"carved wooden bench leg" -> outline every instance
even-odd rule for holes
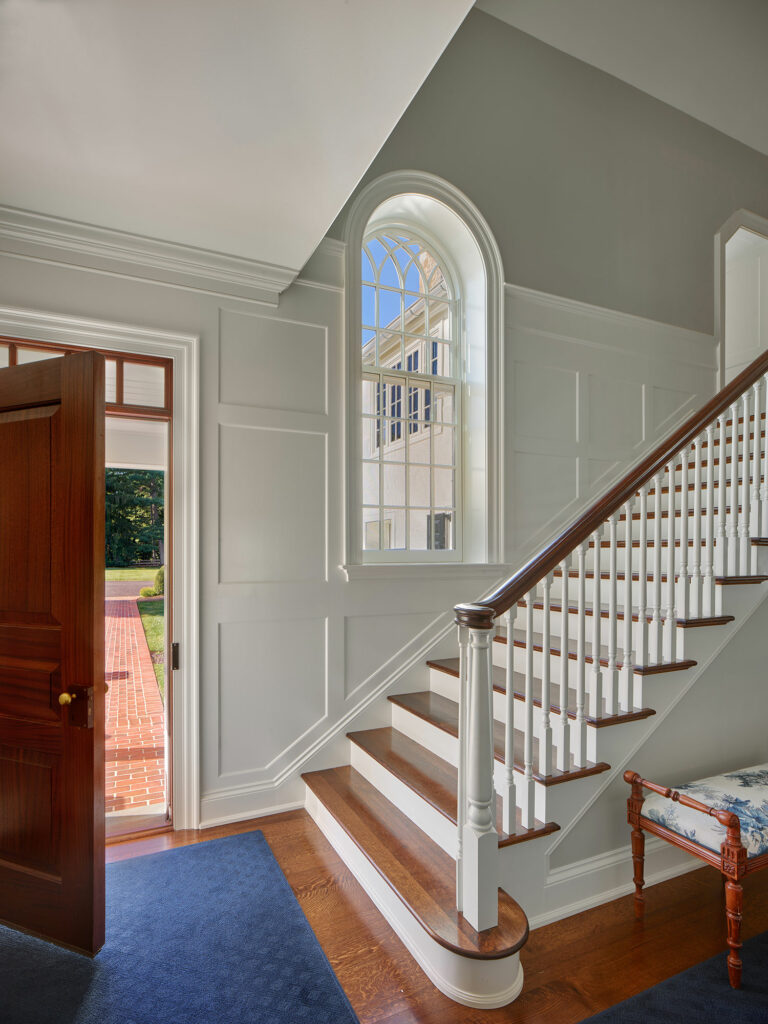
[[[727,878],[725,886],[727,928],[727,940],[729,948],[729,952],[727,960],[730,984],[733,988],[737,989],[741,987],[742,961],[739,954],[742,944],[740,936],[741,932],[743,897],[743,889],[742,885]]]
[[[642,788],[642,778],[636,773],[627,770],[624,775],[625,780],[632,786],[631,795],[628,801],[628,823],[632,825],[631,844],[634,873],[635,894],[634,899],[635,917],[641,919],[644,915],[644,854],[645,840],[644,833],[640,825],[640,816],[644,799]]]

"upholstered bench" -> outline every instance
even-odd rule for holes
[[[632,850],[635,890],[635,914],[641,918],[644,910],[644,832],[649,832],[717,867],[725,880],[729,980],[734,989],[740,987],[742,963],[739,955],[743,897],[742,877],[768,865],[768,763],[681,785],[677,790],[665,788],[642,778],[637,772],[627,771],[623,776],[632,789],[628,804],[628,821],[632,827]],[[643,789],[652,791],[646,798]]]

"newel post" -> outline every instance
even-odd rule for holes
[[[498,925],[498,886],[499,880],[498,835],[496,829],[496,797],[493,778],[494,762],[492,704],[492,666],[491,649],[494,614],[492,609],[479,605],[468,604],[455,607],[457,624],[468,629],[469,637],[467,690],[468,708],[464,749],[459,751],[459,758],[466,757],[466,802],[462,841],[462,874],[461,897],[464,916],[477,932]]]

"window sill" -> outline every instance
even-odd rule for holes
[[[339,568],[348,582],[366,579],[452,579],[464,577],[480,578],[493,580],[511,575],[516,567],[510,565],[495,563],[465,563],[457,562],[425,563],[373,563],[340,565]]]

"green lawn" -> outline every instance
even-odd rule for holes
[[[150,652],[164,652],[165,645],[164,600],[156,599],[136,600]],[[162,700],[165,701],[165,667],[162,661],[153,665]]]
[[[105,580],[109,582],[115,582],[152,581],[157,570],[153,568],[137,568],[130,567],[126,568],[109,568],[105,570]]]

